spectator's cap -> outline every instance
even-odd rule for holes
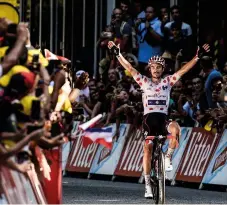
[[[162,59],[163,57],[166,61],[166,59],[171,60],[173,60],[172,57],[171,53],[167,51],[165,51],[162,56]]]
[[[34,73],[30,72],[21,72],[12,76],[11,80],[10,81],[8,86],[6,87],[8,88],[11,95],[16,95],[13,97],[17,97],[22,96],[26,94],[34,87],[36,76]]]
[[[134,55],[130,53],[127,53],[125,56],[125,57],[133,67],[137,68],[139,64],[138,61],[137,57]]]
[[[76,77],[79,77],[84,73],[86,72],[84,70],[80,70],[76,72]]]

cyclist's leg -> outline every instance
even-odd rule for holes
[[[151,173],[151,164],[152,146],[152,141],[148,139],[148,136],[151,136],[151,131],[152,127],[150,125],[150,115],[145,115],[147,116],[144,116],[143,124],[144,140],[144,148],[143,163],[143,167],[145,182],[145,196],[146,198],[150,198],[153,197],[151,186],[150,171]]]
[[[148,175],[150,176],[151,169],[151,165],[152,149],[152,143],[147,142],[150,140],[146,140],[144,144],[144,150],[143,148],[144,152],[143,159],[143,164],[144,176]]]
[[[168,133],[171,135],[171,139],[169,141],[169,145],[166,155],[166,161],[165,159],[166,165],[165,165],[166,167],[166,171],[171,171],[173,169],[171,161],[173,153],[174,153],[174,151],[178,144],[178,140],[180,135],[180,127],[177,122],[173,121],[169,123],[167,129]]]
[[[173,137],[170,140],[169,144],[169,148],[174,149],[177,147],[179,138],[180,136],[180,127],[178,123],[174,121],[170,122],[167,128],[167,130],[170,134]]]

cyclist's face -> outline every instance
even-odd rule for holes
[[[161,78],[162,74],[163,74],[164,70],[162,65],[157,63],[154,63],[150,65],[150,72],[153,78]]]

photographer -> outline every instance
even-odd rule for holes
[[[158,18],[156,14],[155,8],[149,5],[146,9],[146,19],[138,19],[136,22],[136,29],[138,36],[139,49],[138,54],[139,67],[140,72],[145,72],[145,67],[150,57],[155,56],[160,56],[162,55],[162,51],[161,47],[163,34],[161,30],[161,22]]]
[[[184,116],[184,126],[190,126],[188,127],[194,126],[196,121],[197,121],[197,116],[199,109],[200,111],[199,101],[200,93],[194,92],[192,90],[187,89],[184,93],[188,93],[186,95],[182,94],[180,96],[178,102],[178,110],[181,115]],[[186,102],[186,103],[183,102],[187,101]]]

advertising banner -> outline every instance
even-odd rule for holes
[[[62,154],[62,170],[64,174],[65,172],[66,164],[69,156],[71,144],[72,143],[68,142],[64,144],[63,143]]]
[[[144,142],[141,130],[137,129],[132,132],[128,133],[126,142],[122,152],[121,155],[119,162],[116,169],[114,173],[114,175],[119,176],[140,177],[141,176],[142,170],[143,150],[143,144]]]
[[[227,130],[225,130],[221,138],[220,142],[212,159],[208,167],[205,175],[202,181],[202,184],[208,184],[223,185],[227,185],[227,175],[226,177],[227,169]]]
[[[200,183],[202,180],[207,168],[214,153],[218,145],[220,138],[221,137],[217,135],[219,134],[214,134],[205,130],[202,128],[193,128],[186,147],[181,161],[177,173],[175,181],[176,180],[190,182],[196,182]]]
[[[38,202],[35,195],[34,194],[32,187],[29,181],[24,175],[19,173],[15,171],[13,171],[1,165],[0,170],[0,177],[1,181],[2,191],[4,194],[4,202],[5,200],[10,204],[37,204]]]
[[[120,134],[118,139],[116,143],[115,141],[112,148],[112,150],[110,150],[102,146],[99,146],[98,151],[97,151],[90,170],[90,174],[98,174],[109,175],[113,175],[120,158],[121,154],[123,148],[125,143],[125,139],[128,133],[129,125],[123,124],[121,124],[120,127]],[[116,124],[112,124],[114,125],[110,125],[113,127],[112,132],[112,136],[113,134],[113,137],[116,132]]]
[[[88,173],[92,164],[94,158],[99,145],[95,143],[94,143],[90,145],[86,148],[83,147],[82,142],[82,133],[83,132],[79,131],[78,127],[80,124],[80,122],[74,122],[73,132],[71,133],[75,133],[72,136],[73,140],[73,144],[70,152],[66,166],[66,170],[68,171],[77,172],[83,172]]]

